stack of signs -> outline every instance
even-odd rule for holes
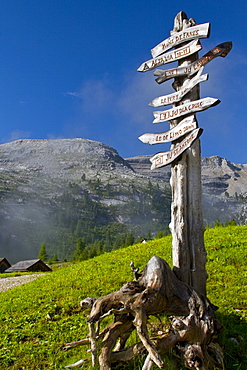
[[[159,133],[146,133],[138,138],[143,142],[151,145],[159,143],[173,142],[181,137],[183,139],[172,146],[171,150],[166,152],[156,154],[151,160],[152,164],[151,169],[155,169],[169,164],[182,154],[186,149],[190,147],[194,140],[201,135],[202,129],[198,128],[196,119],[194,113],[205,110],[220,103],[218,99],[208,97],[199,100],[186,102],[182,104],[166,110],[153,112],[155,118],[153,123],[171,121],[180,117],[185,116],[178,124],[167,132]],[[179,32],[173,32],[171,36],[154,47],[151,52],[153,58],[141,64],[137,71],[145,72],[165,64],[183,59],[197,52],[202,48],[199,39],[209,37],[210,24],[206,23],[193,26]],[[162,70],[158,69],[153,73],[157,77],[156,82],[160,84],[172,78],[181,76],[185,76],[184,82],[179,91],[153,99],[149,105],[156,107],[164,106],[177,103],[190,91],[199,83],[208,79],[208,74],[202,74],[204,66],[213,59],[218,56],[224,57],[228,54],[232,47],[232,42],[226,42],[217,46],[187,67],[179,67],[167,70]],[[167,52],[167,51],[182,43],[183,46]]]

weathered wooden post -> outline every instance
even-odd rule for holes
[[[206,54],[198,60],[198,51],[202,48],[198,38],[204,38],[209,36],[210,27],[209,23],[197,25],[193,19],[188,19],[184,12],[179,12],[175,18],[174,27],[169,38],[159,44],[151,50],[153,59],[143,63],[137,70],[143,72],[156,68],[161,65],[178,60],[178,67],[167,70],[156,70],[153,74],[159,77],[155,80],[160,84],[174,77],[173,87],[177,92],[154,99],[149,105],[156,107],[173,104],[173,108],[163,111],[154,111],[155,123],[170,121],[170,130],[166,132],[157,134],[143,134],[139,139],[150,144],[172,142],[170,151],[156,154],[151,160],[152,164],[151,169],[159,168],[171,163],[171,177],[170,181],[172,192],[171,219],[170,227],[173,239],[173,268],[175,273],[180,280],[192,286],[202,293],[206,295],[206,253],[204,245],[204,228],[202,212],[200,141],[199,137],[203,131],[199,127],[194,113],[204,110],[219,103],[219,99],[209,98],[200,99],[199,83],[207,79],[209,75],[202,75],[203,67],[216,56],[226,56],[231,49],[231,42],[220,44]],[[165,52],[174,47],[173,51]]]
[[[156,154],[151,159],[153,170],[171,163],[172,210],[171,227],[173,239],[173,272],[166,262],[159,257],[153,256],[141,272],[131,262],[131,267],[135,277],[134,281],[129,281],[117,291],[100,298],[85,298],[80,305],[90,307],[91,311],[88,318],[89,328],[89,338],[66,344],[64,351],[86,344],[91,344],[92,364],[96,364],[97,356],[100,370],[111,370],[112,363],[129,361],[139,354],[147,354],[142,370],[150,370],[155,363],[160,369],[164,367],[162,356],[175,350],[187,368],[199,370],[223,368],[223,352],[215,339],[221,327],[213,312],[217,309],[206,297],[206,254],[204,244],[204,231],[201,200],[201,186],[200,137],[202,131],[198,126],[195,113],[206,109],[219,103],[219,99],[211,98],[200,99],[199,90],[199,83],[207,79],[207,75],[202,75],[203,67],[216,56],[226,56],[231,49],[231,42],[220,44],[198,59],[198,51],[202,48],[198,38],[209,37],[209,23],[196,25],[193,19],[188,19],[184,12],[180,12],[175,18],[174,28],[170,37],[152,49],[153,59],[142,64],[138,70],[144,72],[173,61],[179,61],[178,67],[168,70],[155,70],[156,82],[161,83],[172,78],[175,79],[173,85],[176,92],[156,98],[149,104],[156,107],[174,104],[169,110],[154,112],[154,123],[170,121],[170,128],[167,132],[144,134],[138,138],[146,143],[152,144],[173,142],[169,151]],[[169,329],[159,331],[151,338],[148,329],[148,321],[151,316],[159,316],[168,315],[171,321]],[[112,314],[115,320],[101,331],[93,329],[95,324],[100,328],[101,320]],[[141,341],[126,348],[127,340],[134,329]],[[81,366],[89,357],[67,366],[66,368]],[[174,47],[173,51],[165,52]]]

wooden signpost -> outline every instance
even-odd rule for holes
[[[141,64],[137,71],[146,72],[166,63],[177,60],[179,66],[166,70],[156,69],[153,74],[159,77],[155,80],[159,85],[171,78],[175,79],[173,85],[175,92],[153,99],[149,105],[156,107],[172,104],[172,108],[153,112],[154,118],[154,123],[170,122],[170,130],[164,132],[143,134],[138,138],[145,143],[154,144],[172,142],[170,150],[156,154],[151,159],[152,164],[151,169],[156,169],[171,164],[171,178],[172,198],[170,227],[173,238],[173,259],[174,271],[180,280],[194,287],[199,291],[206,295],[206,283],[207,275],[205,266],[206,260],[206,253],[204,245],[204,230],[201,200],[201,178],[200,145],[199,137],[203,131],[198,127],[194,113],[203,111],[220,103],[218,99],[208,97],[200,99],[199,83],[208,79],[208,74],[202,75],[204,66],[218,56],[225,57],[232,48],[232,42],[221,43],[198,59],[198,52],[201,47],[199,39],[209,37],[210,29],[210,24],[206,23],[197,25],[193,19],[188,19],[184,12],[180,12],[174,19],[174,28],[171,32],[169,37],[151,49],[152,59]]]
[[[199,82],[205,81],[207,75],[202,76],[202,67],[217,56],[225,56],[231,50],[231,43],[222,43],[198,60],[198,52],[189,53],[190,45],[198,45],[198,38],[209,37],[209,22],[198,26],[193,19],[188,19],[184,11],[175,16],[174,27],[170,37],[152,49],[153,60],[143,63],[138,71],[146,71],[172,60],[178,60],[178,67],[168,71],[158,71],[158,84],[175,77],[174,85],[175,93],[154,99],[150,105],[159,106],[173,104],[172,108],[165,111],[154,112],[155,122],[170,121],[170,130],[162,133],[144,134],[138,138],[145,143],[154,144],[172,142],[170,150],[156,154],[151,159],[152,165],[151,169],[156,169],[171,163],[171,180],[172,198],[170,227],[173,241],[173,271],[161,257],[153,256],[141,272],[131,263],[134,280],[126,283],[120,290],[99,298],[87,298],[81,302],[81,307],[90,307],[91,311],[87,321],[89,326],[89,336],[82,340],[66,344],[64,350],[91,343],[90,353],[93,367],[97,360],[101,370],[111,370],[111,363],[128,361],[139,355],[147,354],[142,370],[151,370],[153,363],[160,368],[165,368],[162,356],[175,350],[176,356],[180,358],[185,367],[197,370],[223,368],[223,351],[214,339],[221,327],[214,313],[216,307],[206,298],[206,253],[204,245],[204,230],[201,200],[201,178],[200,137],[202,132],[193,113],[204,110],[219,103],[219,99],[209,98],[200,99]],[[160,331],[158,327],[158,319],[152,329],[152,339],[147,326],[150,317],[158,317],[160,321]],[[128,339],[135,328],[140,341],[128,347]],[[112,322],[99,333],[102,319],[114,315]],[[170,320],[170,327],[164,331],[167,326],[167,320],[164,326],[162,320],[164,313]],[[83,359],[65,368],[80,366],[88,359]],[[174,46],[175,50],[169,53],[164,53]],[[194,38],[196,43],[185,44]],[[182,42],[182,47],[176,48]],[[196,72],[196,77],[190,77]]]

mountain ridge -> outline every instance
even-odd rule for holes
[[[24,258],[36,258],[41,243],[46,242],[50,252],[62,258],[69,258],[74,249],[78,237],[84,237],[88,243],[94,243],[103,235],[106,251],[125,232],[131,232],[137,237],[151,235],[168,228],[170,217],[171,192],[169,183],[170,175],[170,166],[151,171],[150,156],[137,156],[123,159],[114,148],[100,142],[81,138],[71,139],[42,140],[24,139],[0,145],[0,256],[15,258],[20,254]],[[224,222],[233,218],[239,223],[246,223],[247,215],[247,165],[236,164],[217,156],[202,158],[202,184],[204,219],[205,224],[213,224],[217,218]]]

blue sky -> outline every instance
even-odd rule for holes
[[[114,147],[123,158],[169,150],[169,144],[161,144],[150,146],[139,141],[138,137],[144,133],[168,131],[169,123],[152,124],[154,109],[147,104],[156,97],[173,92],[170,80],[160,85],[156,83],[152,71],[144,73],[137,72],[137,68],[145,61],[151,58],[150,49],[169,36],[176,14],[182,10],[199,24],[207,22],[211,22],[211,34],[209,38],[201,40],[203,48],[199,53],[200,57],[219,43],[233,41],[233,49],[226,58],[217,58],[204,67],[204,73],[209,73],[209,80],[201,83],[201,97],[213,97],[221,100],[220,104],[196,115],[200,126],[204,131],[201,139],[203,156],[219,155],[235,163],[247,163],[246,147],[247,133],[246,109],[247,45],[246,37],[247,1],[241,0],[236,3],[229,1],[169,1],[101,0],[1,0],[0,18],[0,143],[6,143],[20,138],[41,139],[74,138],[79,137],[99,141]],[[174,63],[160,68],[167,69],[178,64]]]

